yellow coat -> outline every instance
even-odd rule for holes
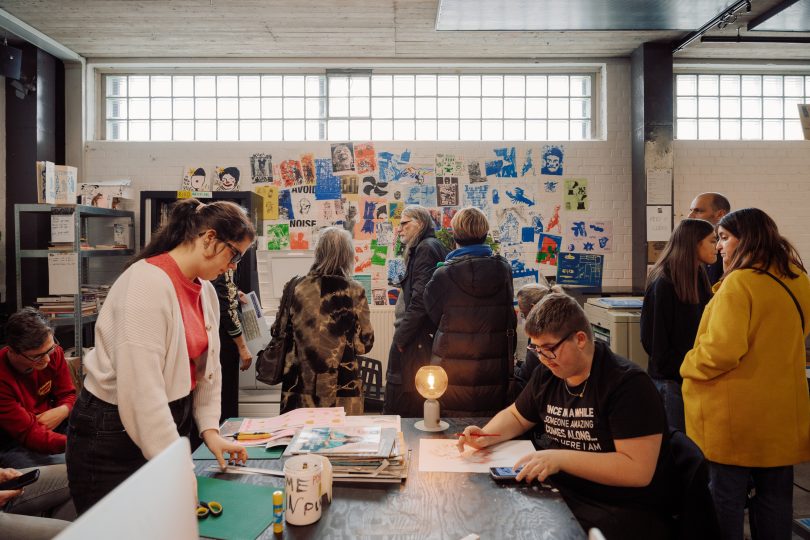
[[[716,292],[703,313],[693,349],[685,356],[681,369],[687,433],[699,446],[708,460],[723,464],[753,467],[773,467],[795,464],[810,459],[810,401],[806,376],[804,339],[810,329],[810,281],[805,273],[794,279],[782,279],[797,298],[805,316],[805,328],[800,331],[801,321],[795,305],[788,293],[769,276],[746,269],[734,271],[714,287]],[[770,273],[779,276],[772,267]]]

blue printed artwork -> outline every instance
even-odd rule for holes
[[[604,255],[573,253],[560,253],[558,258],[557,277],[557,284],[564,285],[592,286],[597,287],[601,286],[602,280]]]
[[[293,210],[292,197],[289,189],[283,189],[279,191],[279,220],[292,220],[296,218]]]
[[[389,283],[397,285],[401,282],[405,275],[406,270],[403,258],[393,258],[388,261],[388,273],[387,277]]]
[[[504,191],[513,204],[524,204],[528,206],[535,206],[535,201],[526,196],[525,193],[524,188],[517,186],[516,185],[512,193],[508,190]]]
[[[524,243],[528,242],[533,243],[534,241],[534,237],[535,231],[534,227],[521,227],[521,239]]]
[[[529,148],[526,152],[523,165],[521,169],[521,176],[526,176],[529,172],[533,176],[536,174],[535,167],[533,160],[533,149]]]
[[[409,185],[403,187],[404,195],[404,200],[406,204],[416,204],[428,207],[433,207],[437,206],[437,200],[436,185],[426,185]]]
[[[488,198],[489,184],[464,184],[464,203],[468,206],[472,206],[478,208],[488,215],[490,206]]]
[[[602,253],[613,251],[613,220],[595,220],[582,218],[571,220],[567,225],[567,230],[566,239],[568,242],[569,251]]]
[[[379,152],[377,158],[379,170],[379,180],[383,182],[393,182],[400,181],[405,173],[405,169],[410,161],[411,154],[410,150],[406,149],[400,154],[396,154],[389,152]]]
[[[517,175],[515,164],[516,158],[516,151],[515,147],[506,147],[500,148],[494,150],[495,155],[501,159],[502,163],[500,169],[496,174],[497,177],[508,178],[515,178]]]
[[[562,176],[563,174],[564,149],[562,145],[546,145],[543,149],[543,164],[541,168],[541,175],[549,175]]]
[[[330,158],[325,159],[315,159],[316,175],[316,179],[315,196],[316,200],[331,200],[340,199],[341,195],[341,185],[340,177],[333,174],[332,167],[332,162]]]

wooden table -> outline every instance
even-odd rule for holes
[[[487,419],[457,418],[447,420],[451,426],[443,433],[429,433],[418,431],[413,426],[415,419],[402,419],[402,429],[407,445],[412,450],[409,476],[403,484],[334,484],[332,504],[325,504],[321,520],[309,526],[294,526],[285,523],[283,538],[296,539],[356,539],[367,538],[460,539],[471,533],[478,534],[483,539],[585,539],[586,535],[559,494],[532,486],[496,484],[487,474],[447,473],[419,473],[419,438],[445,438],[471,424],[483,425]],[[283,488],[283,478],[260,475],[217,475],[206,470],[213,461],[197,461],[195,470],[199,476],[211,476],[241,482]],[[284,462],[280,460],[250,460],[247,466],[281,469]],[[265,539],[279,538],[273,534],[271,525],[259,538]]]

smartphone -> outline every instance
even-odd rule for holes
[[[22,475],[4,482],[0,483],[0,491],[10,490],[11,491],[20,489],[38,480],[40,473],[40,469],[34,469]]]
[[[493,479],[498,482],[515,482],[517,475],[521,469],[520,468],[516,470],[510,467],[490,467],[490,474]]]

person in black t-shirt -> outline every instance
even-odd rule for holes
[[[638,366],[614,354],[602,343],[594,343],[590,322],[576,300],[564,294],[554,292],[542,299],[530,312],[525,327],[531,341],[530,349],[538,354],[541,364],[534,372],[527,386],[512,405],[500,412],[484,428],[469,426],[459,438],[458,447],[462,452],[465,445],[481,448],[514,438],[537,426],[542,427],[551,447],[525,455],[515,463],[514,468],[523,467],[517,477],[518,481],[548,481],[558,488],[576,517],[585,528],[598,527],[607,538],[670,538],[675,530],[670,504],[672,491],[667,423],[661,398],[648,375]]]

